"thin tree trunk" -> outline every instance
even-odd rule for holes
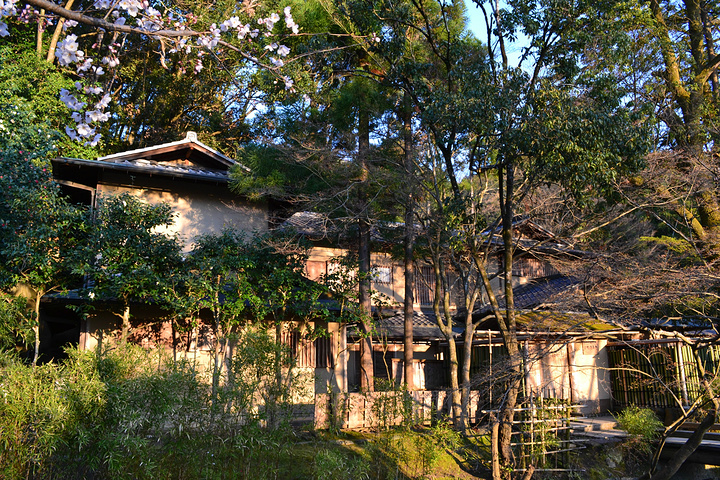
[[[463,361],[460,370],[461,406],[461,411],[460,426],[461,432],[465,433],[467,429],[469,420],[470,374],[472,358],[472,343],[474,331],[472,323],[472,309],[466,312],[466,317],[463,350]]]
[[[451,413],[456,429],[463,430],[462,419],[462,399],[460,389],[458,374],[458,368],[459,364],[456,343],[454,337],[451,335],[448,341],[448,348],[450,368],[450,385],[452,394],[451,399],[452,403],[451,408]]]
[[[514,194],[514,167],[511,160],[507,166],[499,171],[499,177],[500,204],[502,219],[502,235],[504,254],[503,271],[504,277],[505,309],[504,316],[500,316],[499,321],[504,342],[509,356],[510,366],[510,383],[505,395],[505,400],[500,411],[499,447],[502,465],[505,472],[511,472],[514,465],[514,457],[511,446],[512,424],[518,397],[520,380],[522,376],[522,360],[517,337],[512,280],[513,254],[513,247],[512,232],[514,212],[513,198]]]
[[[359,161],[362,171],[362,182],[359,188],[359,225],[358,248],[359,272],[359,301],[363,316],[362,325],[362,338],[360,343],[361,365],[361,381],[360,386],[362,391],[369,392],[374,390],[374,376],[372,334],[372,312],[370,286],[371,263],[370,258],[370,228],[366,187],[368,176],[367,158],[369,151],[370,123],[368,110],[361,107],[359,116],[358,135],[358,153]]]
[[[403,109],[402,113],[403,117],[404,155],[404,164],[408,187],[407,191],[405,211],[404,260],[404,370],[405,387],[409,391],[415,390],[416,386],[414,380],[414,337],[413,333],[414,295],[414,265],[413,261],[415,236],[414,227],[414,200],[412,185],[412,181],[414,173],[412,128],[411,121],[410,101],[409,96],[405,94]]]
[[[43,35],[44,33],[44,23],[45,9],[40,9],[40,18],[37,24],[36,47],[36,54],[38,58],[42,58]]]
[[[699,378],[705,392],[704,393],[712,404],[710,411],[699,425],[695,431],[664,467],[650,476],[652,480],[669,480],[680,468],[685,462],[697,449],[700,445],[705,434],[714,424],[720,411],[720,396],[717,395],[715,389],[708,379],[703,361],[698,353],[697,349],[693,347],[693,355]],[[659,450],[655,456],[659,458]]]
[[[172,317],[170,321],[172,340],[172,346],[173,364],[177,366],[177,344],[178,340],[177,335],[177,330],[175,327],[176,319]]]
[[[499,452],[498,448],[499,442],[499,423],[495,413],[490,413],[491,435],[491,462],[492,480],[502,480],[501,474]]]
[[[690,456],[700,445],[705,434],[712,426],[715,422],[717,415],[717,400],[714,400],[715,406],[706,416],[695,431],[686,442],[659,471],[652,475],[650,480],[669,480],[680,468]]]
[[[363,319],[361,323],[362,331],[362,337],[360,343],[361,369],[361,380],[360,387],[363,392],[367,392],[374,391],[374,368],[372,334],[372,313],[370,289],[370,250],[369,246],[370,236],[370,229],[367,221],[360,219],[359,248],[359,273],[360,277],[359,290],[359,302],[363,315]]]
[[[33,366],[36,366],[39,357],[40,339],[40,318],[39,311],[40,307],[41,291],[36,291],[35,301],[34,305],[35,321],[36,322],[33,327],[34,337],[35,335],[34,347]]]
[[[122,317],[121,335],[120,342],[121,346],[125,346],[127,344],[127,340],[129,335],[130,327],[130,308],[129,303],[126,302],[123,310]]]
[[[63,27],[65,22],[65,18],[60,17],[53,33],[48,49],[46,60],[47,62],[52,63],[55,58],[55,52],[59,38],[63,30]],[[64,8],[70,11],[75,0],[68,0]]]
[[[460,428],[462,405],[458,374],[459,364],[457,352],[457,347],[452,327],[452,317],[450,311],[450,300],[449,293],[443,285],[441,271],[442,273],[441,262],[438,252],[435,252],[433,268],[435,275],[435,283],[433,303],[433,310],[436,316],[438,326],[448,342],[448,353],[451,395],[450,415],[456,428]],[[443,306],[441,311],[441,302]]]
[[[414,297],[413,293],[414,285],[413,242],[412,234],[412,226],[407,227],[407,220],[409,216],[412,220],[412,212],[410,208],[410,212],[406,211],[405,266],[404,264],[405,276],[404,317],[404,383],[407,390],[412,391],[416,389],[414,378],[414,336],[413,331]]]
[[[213,406],[217,406],[218,395],[222,363],[221,362],[222,342],[221,340],[223,336],[220,324],[216,315],[215,320],[215,340],[213,364],[212,385],[211,393]]]

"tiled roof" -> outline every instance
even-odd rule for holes
[[[440,340],[445,338],[443,334],[438,327],[435,314],[431,311],[417,310],[413,312],[413,335],[415,340]],[[390,339],[402,338],[404,335],[404,316],[403,312],[399,312],[392,316],[379,320],[377,327],[380,334]],[[454,334],[459,334],[462,330],[454,327]]]
[[[558,274],[534,279],[513,289],[514,306],[516,310],[525,310],[532,309],[556,299],[558,295],[569,291],[575,288],[579,284],[578,280],[572,277]],[[491,313],[493,308],[487,303],[476,308],[474,316],[485,316]],[[501,308],[505,308],[506,304],[504,295],[498,298],[498,303]]]
[[[139,159],[130,161],[126,160],[121,162],[113,162],[113,165],[140,169],[147,172],[153,172],[171,175],[186,175],[208,177],[218,179],[229,179],[227,171],[216,170],[194,166],[188,166],[162,163],[150,160]]]
[[[536,279],[534,279],[513,289],[513,296],[516,309],[528,309],[536,307],[551,300],[559,294],[574,288],[578,284],[578,280],[572,277],[560,275],[554,275]],[[502,301],[504,307],[504,297]]]
[[[336,227],[331,224],[327,216],[317,213],[304,211],[294,213],[291,217],[284,221],[281,227],[283,229],[291,229],[301,235],[314,239],[325,239],[331,231],[335,231]]]
[[[573,289],[579,284],[576,278],[560,275],[551,276],[535,279],[514,289],[515,306],[516,310],[530,310],[555,299],[560,295]],[[416,340],[445,340],[444,336],[437,325],[435,313],[428,310],[415,310],[413,314],[413,335]],[[388,339],[401,339],[404,335],[404,313],[400,311],[378,321],[377,328],[380,334]],[[474,315],[476,320],[486,318],[483,324],[488,322],[493,323],[492,310],[489,304],[483,304],[476,309]],[[459,314],[455,314],[455,325],[452,330],[456,336],[461,334],[463,330],[462,324],[456,320]],[[499,302],[502,309],[505,305],[504,298],[500,298]],[[576,314],[567,314],[574,317]],[[538,324],[540,328],[546,329]],[[551,316],[556,314],[550,313]]]
[[[166,163],[162,163],[145,159],[114,161],[112,162],[100,160],[89,160],[70,158],[57,158],[53,162],[64,164],[119,171],[134,173],[140,173],[173,177],[190,178],[208,180],[212,180],[224,183],[228,181],[229,176],[227,171],[216,170],[194,166],[188,166]]]
[[[197,139],[197,135],[193,132],[187,132],[186,138],[182,140],[138,149],[130,150],[108,155],[98,158],[99,161],[114,162],[122,162],[127,160],[152,159],[166,159],[169,157],[177,156],[181,152],[179,158],[201,158],[226,169],[238,163],[236,161],[226,156],[201,142]]]

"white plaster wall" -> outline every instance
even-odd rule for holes
[[[109,185],[98,185],[98,196],[116,195],[122,193],[127,193],[140,197],[145,201],[154,205],[164,202],[171,206],[174,214],[174,225],[164,233],[177,234],[183,243],[185,252],[190,251],[194,238],[201,234],[212,233],[220,233],[225,227],[231,227],[243,232],[250,236],[257,232],[265,232],[268,228],[268,209],[265,204],[248,202],[225,192],[225,187],[205,187],[205,190],[179,188],[172,191],[166,190]]]
[[[603,339],[588,339],[574,341],[570,343],[553,345],[552,343],[532,344],[527,345],[527,354],[532,359],[526,372],[526,388],[536,391],[542,390],[545,395],[569,398],[572,392],[573,403],[586,406],[581,411],[586,414],[599,412],[601,408],[606,408],[611,398],[611,388],[606,347],[607,341]]]
[[[602,338],[597,340],[585,340],[572,344],[570,353],[571,367],[574,383],[574,398],[577,403],[587,405],[587,413],[593,412],[603,404],[608,404],[611,398],[611,382],[608,369],[609,365],[606,346],[608,341]]]

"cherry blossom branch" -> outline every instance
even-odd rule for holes
[[[4,19],[19,16],[26,22],[35,17],[40,22],[48,22],[47,12],[64,19],[63,32],[79,23],[97,28],[101,32],[115,32],[109,45],[103,45],[102,33],[91,49],[98,51],[105,48],[110,53],[97,62],[80,48],[77,35],[66,32],[65,38],[57,44],[54,55],[61,67],[75,66],[77,75],[83,81],[75,83],[76,93],[62,88],[60,98],[71,111],[71,116],[76,123],[74,128],[66,127],[66,132],[71,138],[95,146],[102,137],[96,131],[97,125],[108,120],[110,116],[104,111],[112,99],[99,84],[98,80],[106,73],[105,68],[116,69],[120,63],[119,55],[122,45],[114,42],[118,34],[142,35],[155,39],[160,45],[160,63],[166,69],[166,42],[173,42],[169,52],[188,55],[195,51],[194,70],[198,74],[203,68],[202,58],[206,53],[215,51],[220,46],[233,51],[262,68],[272,71],[284,82],[286,89],[293,89],[293,80],[279,72],[290,52],[287,46],[273,42],[260,41],[274,36],[273,29],[281,20],[280,14],[272,13],[266,18],[257,18],[257,25],[265,27],[265,31],[251,27],[249,23],[243,24],[237,15],[222,22],[219,26],[213,22],[204,32],[189,27],[198,20],[191,14],[176,14],[170,7],[163,13],[151,6],[147,0],[94,0],[93,8],[106,14],[97,17],[74,11],[47,0],[24,0],[25,8],[19,13],[17,8],[18,0],[0,0],[0,36],[8,36],[10,33]],[[285,27],[295,35],[299,34],[299,26],[294,22],[289,6],[283,9]],[[240,47],[230,42],[234,36],[234,41],[244,42]],[[269,59],[269,64],[263,62],[263,58]],[[41,13],[31,7],[40,8]],[[175,28],[168,29],[169,24]]]
[[[44,9],[57,15],[63,18],[87,25],[96,27],[109,31],[116,31],[122,33],[136,34],[160,37],[174,38],[177,37],[191,37],[203,35],[202,32],[187,29],[181,30],[170,30],[162,29],[154,30],[131,26],[131,25],[112,23],[100,18],[89,16],[75,11],[69,10],[48,0],[25,0],[26,3],[35,7]]]

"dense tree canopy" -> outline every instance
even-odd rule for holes
[[[57,145],[65,155],[93,156],[60,140],[53,130],[64,130],[94,145],[103,131],[108,150],[178,139],[179,131],[191,129],[250,168],[233,171],[233,189],[251,198],[270,198],[287,210],[310,209],[342,229],[345,240],[357,237],[363,354],[364,388],[372,389],[369,233],[383,221],[404,219],[407,255],[434,267],[434,313],[448,343],[454,421],[465,428],[476,308],[486,298],[501,330],[514,375],[501,412],[496,477],[511,472],[510,430],[523,367],[513,300],[514,225],[521,216],[555,228],[598,255],[580,305],[596,316],[627,323],[642,317],[700,317],[718,327],[717,261],[720,256],[720,200],[717,193],[720,102],[717,5],[703,0],[628,2],[512,0],[502,2],[343,0],[302,2],[289,6],[275,2],[171,3],[162,13],[150,5],[121,2],[111,24],[98,17],[115,7],[104,1],[58,4],[36,0],[29,3],[55,18],[82,22],[63,34],[60,22],[45,30],[18,22],[14,4],[3,8],[0,29],[0,85],[4,102],[0,103],[0,219],[3,292],[25,282],[39,295],[68,284],[64,252],[78,248],[83,234],[89,238],[74,272],[93,279],[92,294],[121,303],[124,326],[129,325],[129,303],[141,299],[165,302],[168,309],[211,311],[216,345],[216,377],[229,363],[233,332],[252,319],[272,319],[277,326],[290,309],[296,317],[310,315],[323,288],[302,278],[303,251],[280,254],[268,240],[249,245],[233,231],[199,238],[189,259],[182,261],[176,241],[155,231],[170,221],[167,207],[149,207],[128,196],[106,200],[94,223],[83,223],[50,182],[46,161]],[[467,29],[466,8],[480,9],[486,35],[476,39]],[[457,350],[454,328],[463,327],[464,353]],[[174,302],[179,294],[193,299],[191,307]],[[504,277],[503,290],[493,289],[493,276]],[[4,313],[23,307],[8,301]],[[512,65],[512,49],[519,51],[518,65]],[[21,18],[43,18],[39,11]],[[459,310],[450,303],[459,294]]]

